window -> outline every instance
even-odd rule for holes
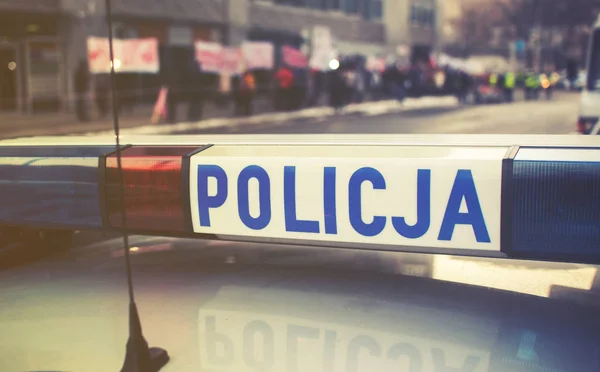
[[[417,22],[419,25],[423,25],[425,23],[426,13],[426,9],[425,9],[421,6],[420,5],[417,9]]]
[[[325,0],[325,1],[327,5],[327,9],[334,10],[341,10],[342,6],[341,0]]]
[[[122,23],[117,23],[113,24],[113,34],[115,38],[126,39],[139,37],[138,34],[137,30],[129,25]]]
[[[358,12],[364,20],[365,19],[369,19],[370,15],[370,4],[372,0],[357,0],[359,1],[358,6]]]
[[[410,15],[410,20],[411,24],[422,26],[433,27],[435,23],[435,6],[432,4],[415,3],[417,4],[411,4]]]
[[[323,10],[327,10],[328,8],[328,6],[329,0],[313,0],[316,4],[315,8]]]
[[[359,0],[359,12],[363,19],[372,20],[380,20],[382,17],[382,0]]]
[[[358,1],[360,0],[344,0],[344,9],[346,13],[350,14],[354,14],[358,13]]]
[[[274,3],[281,5],[285,5],[297,7],[305,7],[315,9],[320,9],[324,10],[329,9],[335,9],[335,6],[339,9],[339,0],[280,0],[273,0]]]
[[[377,20],[381,20],[383,16],[383,7],[382,0],[371,0],[370,5],[370,19]]]

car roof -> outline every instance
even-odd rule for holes
[[[162,371],[237,370],[283,370],[314,371],[331,362],[337,371],[347,364],[358,363],[363,371],[375,366],[381,371],[396,370],[403,355],[429,371],[441,362],[456,368],[474,362],[475,371],[507,370],[525,362],[563,370],[591,371],[597,368],[591,357],[600,345],[597,308],[582,303],[400,274],[402,268],[411,270],[420,265],[434,265],[434,256],[408,255],[301,247],[135,236],[131,240],[135,291],[146,338],[151,346],[165,347],[173,359]],[[127,299],[121,240],[118,236],[104,237],[85,243],[85,235],[78,235],[84,241],[69,253],[39,257],[29,263],[27,259],[0,271],[2,294],[0,310],[0,359],[7,370],[68,370],[104,371],[120,369],[127,337]],[[566,270],[589,270],[586,266],[534,263],[533,270],[549,270],[554,277]],[[523,342],[538,345],[536,358],[530,360],[518,353]],[[447,260],[437,269],[465,271],[470,259],[466,258],[449,265]],[[509,276],[499,275],[501,264],[488,263],[483,267],[500,281]],[[533,283],[517,279],[522,290]],[[523,262],[510,261],[509,265],[528,265]]]

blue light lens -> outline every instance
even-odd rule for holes
[[[512,227],[512,245],[511,250],[515,255],[536,259],[562,259],[570,261],[596,262],[600,261],[600,162],[578,161],[568,160],[564,161],[532,159],[520,161],[518,155],[513,164]]]
[[[102,220],[99,202],[99,157],[114,150],[114,146],[88,147],[4,147],[0,148],[0,224],[18,224],[41,225],[45,227],[92,228],[102,228]]]

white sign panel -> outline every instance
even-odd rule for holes
[[[117,39],[113,40],[113,48],[116,72],[158,73],[159,69],[158,39],[152,38],[145,38],[143,39]],[[91,73],[109,73],[111,69],[109,43],[107,38],[92,37],[88,37],[87,42],[87,47],[89,68]]]
[[[274,66],[274,47],[272,43],[268,42],[251,42],[245,41],[242,45],[242,51],[246,66],[245,67],[250,70],[255,69],[272,69]]]
[[[296,239],[333,242],[378,244],[383,245],[500,251],[501,162],[507,148],[386,147],[276,146],[214,146],[191,158],[190,197],[194,232],[258,238]]]
[[[328,69],[329,63],[332,59],[337,57],[334,52],[333,47],[331,32],[329,28],[322,26],[314,26],[312,30],[311,47],[311,56],[309,65],[313,68],[324,70]]]

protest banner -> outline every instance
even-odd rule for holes
[[[142,39],[113,39],[113,48],[116,72],[153,73],[158,73],[159,67],[158,40],[154,38],[146,38]],[[91,73],[109,73],[111,68],[110,59],[109,42],[107,38],[93,37],[88,37],[87,42],[87,52],[89,69]]]
[[[309,62],[310,67],[318,70],[325,71],[329,69],[330,61],[337,58],[337,53],[335,50],[333,43],[333,38],[330,29],[324,26],[313,26],[311,34],[311,48],[310,46],[311,54]]]
[[[232,75],[240,74],[243,69],[243,61],[241,49],[238,47],[223,47],[221,53],[220,72],[225,73]]]
[[[220,72],[222,62],[223,47],[221,44],[214,42],[198,41],[194,43],[195,51],[195,56],[197,61],[200,65],[201,70],[204,72],[212,72],[216,73]]]
[[[283,59],[284,63],[291,67],[300,68],[304,68],[308,66],[308,59],[304,53],[299,50],[292,47],[286,46],[282,46]]]
[[[268,42],[253,42],[245,41],[242,45],[242,54],[245,62],[245,66],[247,70],[258,69],[273,69],[274,65],[274,47],[272,43]]]
[[[122,50],[121,48],[122,58],[121,71],[126,72],[151,73],[157,73],[159,70],[158,40],[154,38],[145,38],[143,39],[132,39],[122,40]]]

